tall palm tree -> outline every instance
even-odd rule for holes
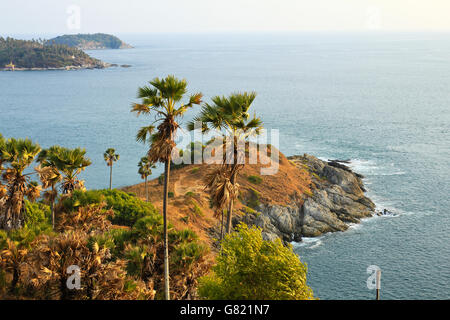
[[[194,118],[188,125],[188,130],[194,130],[196,122],[202,122],[202,131],[206,132],[212,129],[217,130],[221,130],[225,136],[224,143],[232,148],[224,148],[233,154],[224,154],[223,167],[215,173],[221,177],[217,182],[213,174],[207,185],[213,197],[226,191],[228,194],[226,198],[228,203],[227,218],[227,225],[226,229],[227,233],[231,232],[234,201],[237,195],[237,190],[238,186],[236,181],[238,172],[244,167],[245,159],[240,159],[245,152],[239,152],[238,147],[242,142],[246,142],[250,136],[259,134],[263,127],[261,119],[254,116],[250,118],[249,109],[256,97],[256,92],[233,93],[229,97],[221,96],[216,96],[212,98],[212,104],[205,103],[199,115]],[[214,184],[223,189],[221,191],[214,191]],[[227,163],[226,159],[232,159],[232,163]],[[224,205],[222,201],[217,201],[220,206]],[[228,179],[232,189],[227,183]]]
[[[187,83],[186,79],[180,80],[171,75],[163,79],[155,78],[149,82],[152,87],[146,86],[139,88],[138,93],[141,103],[134,103],[131,112],[136,112],[138,116],[142,114],[148,115],[153,113],[155,117],[154,123],[157,123],[156,132],[152,134],[152,126],[142,128],[152,136],[147,135],[144,139],[140,138],[138,132],[137,141],[150,142],[151,144],[148,154],[149,161],[154,163],[161,162],[165,164],[164,179],[163,210],[164,230],[164,291],[166,300],[170,300],[169,285],[169,264],[168,243],[167,220],[167,211],[168,189],[170,172],[171,154],[175,146],[174,137],[179,125],[176,118],[182,117],[188,108],[201,103],[202,94],[198,93],[191,95],[187,104],[180,103],[187,92]]]
[[[109,148],[105,151],[104,155],[104,159],[107,164],[110,168],[110,191],[112,188],[112,171],[113,163],[119,160],[120,159],[120,155],[115,153],[115,149],[111,148]]]
[[[42,150],[38,155],[37,160],[40,166],[35,169],[39,176],[42,183],[42,186],[44,189],[51,188],[51,190],[44,193],[44,198],[50,203],[50,207],[52,219],[52,226],[54,230],[55,224],[55,220],[54,203],[58,195],[56,186],[62,179],[62,175],[59,169],[61,167],[62,163],[59,157],[63,148],[59,146],[55,145],[47,149]]]
[[[34,173],[24,173],[25,169],[30,166],[41,149],[39,145],[34,143],[28,139],[18,139],[10,138],[3,143],[1,154],[2,162],[8,165],[1,176],[4,182],[7,190],[4,201],[0,208],[0,228],[6,230],[17,229],[22,227],[24,220],[24,200],[26,196],[31,199],[35,199],[38,195],[40,189],[37,185],[30,181],[30,175]]]
[[[6,194],[6,188],[2,183],[1,178],[3,170],[3,162],[4,162],[2,154],[5,147],[5,140],[0,132],[0,209],[2,206],[3,201],[4,203],[4,197]]]
[[[145,191],[146,199],[147,203],[149,201],[148,190],[148,178],[152,173],[152,169],[157,168],[154,164],[149,161],[148,157],[142,157],[138,164],[138,172],[141,176],[142,179],[144,179],[145,185]]]

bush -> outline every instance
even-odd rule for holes
[[[256,184],[258,185],[262,183],[262,178],[260,176],[252,175],[247,178],[249,182],[254,183],[252,184]]]
[[[86,206],[92,204],[106,203],[106,209],[113,209],[115,214],[110,219],[113,224],[128,226],[132,226],[141,218],[153,214],[159,214],[151,203],[145,202],[134,196],[122,191],[114,189],[115,190],[92,190],[84,192],[80,191],[74,191],[70,198],[63,199],[63,204],[66,210],[72,211],[81,206]]]
[[[252,188],[250,188],[248,193],[247,206],[253,209],[257,210],[261,204],[259,200],[260,198],[260,193],[254,189]]]
[[[0,230],[0,251],[6,247],[7,239],[9,239],[15,242],[22,247],[29,248],[32,241],[34,241],[39,234],[52,234],[52,229],[50,213],[50,207],[42,203],[33,203],[25,199],[25,222],[23,228],[8,231]]]
[[[260,229],[255,227],[249,228],[244,224],[240,224],[237,228],[237,232],[227,235],[222,244],[222,249],[216,260],[217,264],[213,267],[213,271],[210,275],[200,278],[198,291],[201,298],[214,299],[233,300],[237,299],[270,300],[297,300],[314,299],[312,290],[306,285],[307,266],[301,262],[296,254],[292,251],[292,247],[285,247],[279,239],[275,241],[264,241]]]
[[[51,226],[51,214],[49,206],[39,202],[37,203],[33,203],[25,199],[25,219],[24,228],[41,228],[45,229]]]

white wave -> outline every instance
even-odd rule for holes
[[[353,159],[352,159],[348,165],[352,170],[358,173],[365,174],[371,174],[376,172],[380,169],[379,168],[375,162],[371,160]]]
[[[407,173],[397,168],[394,163],[382,165],[378,165],[375,161],[371,160],[356,159],[352,159],[348,165],[352,170],[363,175],[368,176],[384,176],[399,175],[403,175]]]
[[[290,243],[292,244],[294,248],[299,247],[303,247],[307,249],[313,249],[319,246],[323,243],[321,239],[322,239],[322,235],[321,237],[303,237],[301,242],[294,242]]]

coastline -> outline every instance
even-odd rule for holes
[[[91,70],[96,69],[104,69],[114,67],[128,68],[132,66],[131,65],[123,64],[123,65],[107,63],[103,63],[102,65],[93,65],[73,66],[57,67],[25,68],[17,67],[12,70],[8,68],[0,68],[0,71],[6,72],[25,71],[56,71],[54,70],[63,71],[85,70],[87,69]]]

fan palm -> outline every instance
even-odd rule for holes
[[[148,157],[142,157],[138,164],[138,172],[141,176],[142,179],[144,179],[145,185],[145,191],[146,199],[147,203],[149,201],[148,190],[148,178],[152,173],[152,169],[157,168],[154,164],[149,161]]]
[[[61,189],[63,194],[71,194],[74,189],[84,190],[84,181],[79,179],[78,176],[84,169],[92,163],[85,155],[86,153],[86,149],[77,148],[73,149],[61,148],[56,159],[56,166],[63,176],[62,181]]]
[[[37,161],[39,162],[40,166],[35,169],[39,176],[42,183],[43,189],[51,188],[51,190],[44,193],[44,198],[50,203],[50,207],[52,219],[52,225],[54,230],[55,224],[55,220],[54,203],[58,195],[56,186],[62,179],[62,175],[59,169],[61,166],[60,154],[63,149],[62,147],[56,145],[46,149],[42,150],[37,157]]]
[[[110,191],[112,188],[112,171],[113,163],[119,160],[120,159],[120,155],[115,153],[115,149],[111,148],[109,148],[105,151],[104,155],[104,159],[107,164],[110,168]]]
[[[226,229],[227,233],[231,233],[233,208],[235,198],[236,198],[238,186],[236,181],[238,172],[244,167],[245,159],[242,159],[243,152],[239,152],[238,147],[242,142],[246,142],[250,136],[259,134],[263,127],[260,119],[255,116],[250,117],[249,113],[249,109],[257,94],[253,92],[248,92],[231,94],[229,97],[221,96],[216,96],[212,98],[212,104],[205,103],[199,115],[192,120],[188,125],[188,130],[195,130],[195,122],[201,122],[202,126],[202,131],[206,132],[212,129],[217,130],[221,130],[225,136],[224,143],[232,148],[224,148],[233,154],[224,154],[223,165],[225,167],[215,172],[221,178],[219,179],[212,174],[207,186],[213,199],[215,199],[216,207],[220,208],[225,205],[224,202],[228,201],[227,220],[227,225]],[[227,196],[223,199],[217,199],[218,195]],[[232,163],[227,163],[226,159],[232,159]],[[217,187],[223,190],[213,190]],[[228,180],[232,188],[226,183]]]
[[[146,86],[139,88],[138,93],[141,103],[134,103],[131,112],[136,112],[138,116],[142,114],[148,115],[153,113],[155,117],[156,130],[153,134],[154,127],[152,126],[142,128],[138,133],[137,140],[145,143],[150,141],[151,145],[148,154],[149,161],[153,163],[161,162],[165,163],[163,204],[164,236],[164,267],[165,299],[170,300],[169,287],[169,270],[168,247],[167,218],[167,205],[171,158],[171,153],[175,146],[174,136],[179,126],[176,119],[184,115],[188,108],[201,103],[202,94],[198,93],[191,95],[188,102],[185,104],[180,103],[187,92],[187,80],[180,80],[171,75],[163,79],[156,78],[149,82],[151,86]],[[143,132],[146,136],[138,135]]]
[[[6,230],[17,229],[22,227],[24,219],[24,198],[28,197],[31,199],[38,197],[39,189],[34,183],[30,182],[29,177],[31,173],[25,174],[25,169],[30,166],[41,149],[39,145],[34,143],[28,139],[18,139],[10,138],[4,142],[1,152],[1,156],[2,162],[8,164],[1,177],[5,183],[6,189],[6,194],[0,209],[0,228]]]

